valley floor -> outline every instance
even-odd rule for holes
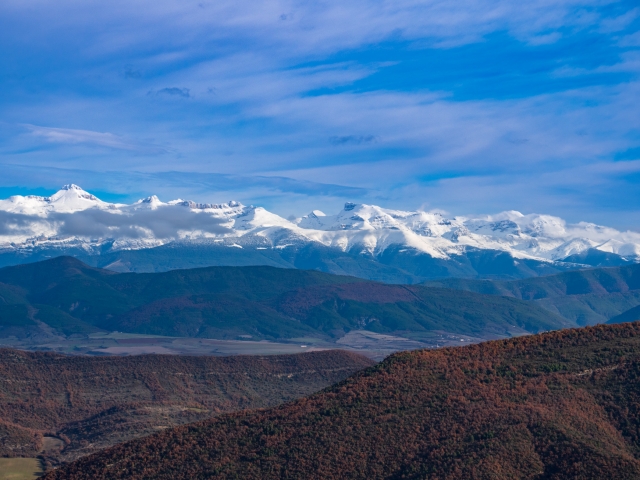
[[[417,337],[415,332],[398,332],[394,334],[381,334],[365,330],[353,330],[334,343],[321,339],[311,337],[295,338],[282,342],[243,340],[226,340],[134,334],[120,332],[98,333],[87,335],[73,335],[66,338],[60,337],[54,341],[47,339],[42,342],[9,338],[0,338],[0,347],[15,348],[30,351],[47,351],[66,354],[99,356],[110,355],[122,356],[148,354],[199,355],[225,356],[236,355],[275,355],[328,350],[337,348],[357,352],[375,360],[380,360],[397,351],[435,348],[466,345],[496,338],[497,337],[477,337],[440,331],[429,332]]]

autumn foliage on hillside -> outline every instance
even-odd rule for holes
[[[123,357],[84,357],[0,349],[0,456],[36,456],[44,434],[54,435],[66,440],[65,459],[74,458],[106,446],[166,428],[241,409],[268,407],[312,393],[343,379],[354,372],[374,364],[371,360],[357,354],[338,350],[290,355],[266,356],[204,357],[153,355]]]
[[[423,479],[590,479],[640,479],[640,324],[634,323],[561,331],[458,348],[400,353],[317,394],[275,408],[236,413],[177,428],[114,447],[61,468],[45,476],[46,480],[113,479],[279,478],[330,479],[356,478]]]

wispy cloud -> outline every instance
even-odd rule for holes
[[[154,145],[145,144],[138,142],[134,142],[123,137],[107,132],[98,132],[87,130],[48,127],[26,124],[23,126],[28,129],[33,136],[42,138],[48,142],[68,144],[80,144],[92,146],[106,147],[112,149],[123,150],[135,152],[141,152],[149,154],[158,154],[167,153],[164,148]]]
[[[125,65],[124,74],[125,78],[132,79],[138,79],[142,77],[142,73],[138,70],[133,67],[133,65],[127,64],[129,65]]]
[[[280,176],[271,176],[257,175],[253,176],[212,173],[182,172],[171,171],[169,172],[161,172],[145,175],[160,181],[169,182],[173,187],[186,186],[192,188],[196,187],[204,190],[245,192],[255,188],[267,189],[278,192],[312,196],[331,196],[347,198],[352,197],[361,197],[367,194],[367,189],[332,183],[323,183]]]
[[[206,202],[219,203],[230,199],[239,200],[248,203],[255,203],[268,192],[272,195],[291,194],[316,198],[321,197],[337,197],[343,199],[355,199],[364,197],[370,192],[366,189],[333,183],[323,183],[283,176],[245,175],[180,171],[159,171],[152,172],[103,170],[98,172],[80,169],[51,168],[53,167],[2,164],[2,168],[7,172],[6,180],[8,184],[19,185],[46,185],[53,193],[63,184],[75,182],[92,191],[104,192],[108,191],[119,196],[121,200],[133,201],[153,194],[164,195],[165,200],[175,199],[180,196]]]
[[[40,31],[29,32],[29,36],[46,36],[61,26],[73,30],[99,17],[103,22],[94,21],[98,34],[84,50],[107,52],[130,49],[132,45],[162,45],[167,50],[193,45],[197,38],[199,45],[215,40],[233,39],[256,42],[251,46],[271,50],[286,46],[290,52],[313,51],[324,53],[378,42],[394,35],[410,39],[430,39],[434,42],[472,42],[493,31],[506,30],[519,37],[526,38],[556,29],[571,28],[587,28],[603,20],[598,7],[609,2],[589,0],[531,1],[526,6],[506,0],[464,0],[460,2],[400,0],[394,1],[355,0],[348,3],[331,1],[318,4],[284,0],[257,5],[249,0],[188,3],[173,0],[143,1],[133,4],[120,0],[102,5],[87,5],[71,0],[56,2],[56,8],[43,1],[35,2],[49,21],[42,22]],[[23,2],[10,0],[3,3],[2,10],[7,18],[17,18],[23,21],[28,13]],[[108,35],[108,25],[118,22],[118,35]],[[623,23],[627,17],[623,15],[609,21],[614,25]],[[14,27],[19,40],[28,35]]]
[[[592,201],[559,172],[578,172],[616,160],[615,156],[639,145],[640,119],[632,108],[640,99],[640,64],[637,57],[638,6],[631,0],[535,0],[524,3],[507,0],[417,1],[332,0],[319,3],[282,0],[259,4],[247,0],[188,3],[171,0],[128,2],[121,0],[95,5],[69,0],[58,2],[8,0],[0,4],[0,54],[11,67],[4,79],[4,95],[0,101],[0,139],[5,187],[18,164],[60,168],[120,190],[122,178],[134,191],[166,192],[219,201],[221,194],[269,206],[304,207],[316,196],[328,199],[424,203],[426,195],[438,199],[431,205],[463,214],[462,197],[483,211],[503,210],[528,199],[558,210],[580,204],[588,215],[599,215],[609,203],[640,206],[640,200],[620,200],[613,186],[627,187],[624,180],[608,171],[602,197]],[[29,135],[16,134],[8,125],[28,124]],[[37,125],[82,126],[83,130],[43,127]],[[41,15],[33,16],[30,7],[36,5]],[[424,185],[423,178],[443,178]],[[56,51],[47,48],[55,39]]]

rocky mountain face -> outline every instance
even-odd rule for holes
[[[126,205],[105,202],[75,185],[67,185],[50,197],[14,196],[0,202],[0,265],[18,264],[64,254],[79,257],[91,264],[119,271],[155,271],[210,265],[265,265],[311,269],[397,283],[413,283],[429,279],[452,277],[488,278],[525,278],[592,266],[614,266],[637,262],[640,258],[640,235],[588,223],[569,224],[558,217],[534,214],[526,215],[513,211],[478,217],[448,217],[433,212],[389,210],[378,206],[349,203],[336,215],[326,215],[317,209],[302,218],[287,220],[260,207],[243,205],[233,201],[222,204],[205,204],[179,199],[164,203],[154,196]]]

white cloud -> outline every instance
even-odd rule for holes
[[[363,187],[364,191],[334,188],[327,195],[382,196],[410,203],[420,195],[437,195],[430,205],[460,211],[462,198],[487,211],[513,207],[492,202],[516,202],[545,195],[545,186],[558,171],[575,173],[633,145],[640,121],[629,105],[638,105],[638,81],[504,100],[459,100],[447,92],[378,90],[366,92],[340,90],[381,70],[384,65],[331,59],[330,54],[368,48],[386,40],[408,43],[406,48],[449,47],[482,41],[491,33],[507,34],[529,45],[551,44],[578,31],[616,30],[632,21],[632,13],[605,21],[599,8],[616,2],[604,0],[534,0],[525,3],[502,0],[408,0],[303,2],[287,0],[260,3],[230,0],[191,2],[174,0],[92,3],[81,1],[7,0],[0,3],[0,37],[32,53],[55,40],[56,48],[83,66],[65,76],[52,67],[46,82],[70,78],[75,84],[54,87],[31,102],[3,101],[0,114],[8,122],[63,126],[83,125],[83,130],[29,125],[30,137],[59,145],[91,147],[83,149],[67,148],[53,161],[30,151],[31,144],[4,142],[3,155],[6,161],[89,169],[108,164],[111,170],[165,172],[176,170],[206,174],[285,176],[301,182],[295,189],[284,181],[258,182],[244,189],[244,200],[295,203],[308,191],[325,191],[301,186],[305,181],[341,186]],[[615,72],[639,72],[636,54],[626,53],[617,64],[584,68],[558,66],[556,78]],[[224,191],[224,181],[209,184],[210,196],[241,193],[242,185],[223,177],[231,185]],[[463,175],[425,187],[415,179],[447,172]],[[131,153],[160,153],[170,150],[156,144],[171,145],[171,152],[150,162],[131,157]],[[176,181],[161,188],[180,188],[181,195],[200,189]],[[637,34],[620,35],[620,45],[638,45]],[[554,193],[543,200],[554,208],[565,208]],[[571,198],[589,205],[586,194],[571,190]],[[159,185],[146,178],[142,180],[149,190]],[[128,65],[137,78],[125,79]],[[484,184],[476,179],[497,178]]]
[[[551,34],[554,29],[571,27],[579,28],[595,24],[602,20],[594,9],[610,2],[601,0],[534,0],[524,4],[507,0],[464,0],[457,2],[441,0],[367,0],[312,2],[286,0],[258,3],[247,0],[233,1],[229,0],[194,2],[171,0],[129,2],[121,0],[98,4],[66,0],[53,4],[43,0],[7,0],[0,5],[0,12],[8,18],[17,18],[24,22],[34,23],[37,19],[27,20],[33,9],[37,7],[41,21],[38,31],[16,31],[17,40],[30,42],[64,29],[84,31],[90,24],[96,33],[83,47],[83,51],[92,55],[110,53],[161,44],[173,51],[209,44],[216,48],[216,42],[227,43],[229,39],[241,39],[240,46],[261,50],[276,52],[279,57],[326,53],[381,41],[393,35],[412,40],[429,39],[436,44],[446,42],[450,45],[476,41],[489,32],[505,30],[522,39]],[[629,15],[610,20],[611,26],[624,23]],[[117,34],[113,34],[114,25],[118,26]]]
[[[55,143],[74,144],[81,144],[93,146],[105,147],[113,149],[124,150],[149,154],[154,154],[167,153],[164,148],[154,145],[146,145],[142,143],[132,141],[112,133],[104,132],[98,132],[87,130],[48,127],[26,124],[23,126],[28,129],[33,136],[42,138],[49,142]]]
[[[162,206],[155,209],[144,209],[134,210],[127,214],[116,213],[93,208],[71,213],[51,213],[45,218],[38,215],[29,215],[0,211],[0,235],[29,236],[38,231],[65,236],[77,236],[85,238],[117,239],[124,238],[136,239],[151,236],[156,239],[178,239],[181,232],[226,233],[230,231],[221,225],[221,220],[206,214],[195,212],[186,207],[174,206]]]

